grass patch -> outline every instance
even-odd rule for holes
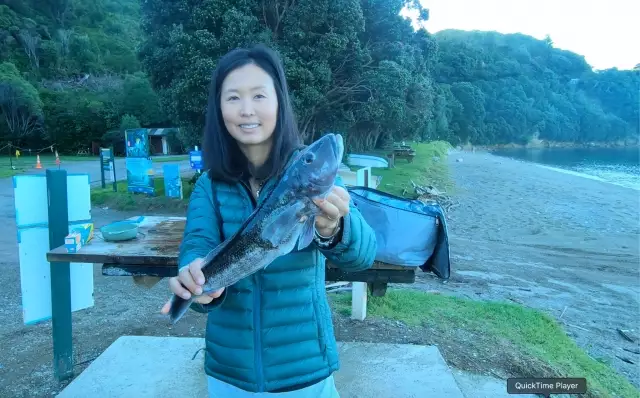
[[[411,180],[420,185],[432,185],[441,190],[445,190],[449,192],[454,188],[450,178],[446,162],[448,151],[451,147],[449,143],[442,141],[436,141],[427,143],[418,143],[411,145],[416,151],[416,155],[411,163],[404,159],[396,159],[394,169],[372,168],[373,175],[382,176],[382,181],[378,189],[397,196],[403,196],[405,188],[411,197],[414,191],[411,184]],[[375,151],[368,154],[379,156],[386,158],[383,152]]]
[[[402,321],[408,325],[428,327],[446,334],[452,331],[463,329],[479,336],[490,336],[492,341],[503,341],[516,350],[515,354],[529,364],[531,375],[521,375],[525,377],[541,377],[545,376],[558,377],[586,377],[588,385],[588,397],[625,397],[638,396],[638,390],[609,366],[590,357],[566,334],[561,325],[549,316],[539,311],[514,304],[491,302],[482,302],[410,290],[395,290],[389,289],[384,297],[369,296],[367,307],[368,316]],[[344,316],[351,313],[351,294],[332,296],[333,307]]]
[[[35,169],[37,158],[35,155],[30,155],[22,155],[18,158],[6,156],[0,156],[0,178],[6,178],[21,174],[29,170]],[[83,156],[63,155],[59,157],[62,165],[66,162],[91,161],[98,162],[98,156]],[[56,167],[55,159],[55,155],[49,152],[40,155],[40,161],[43,169]]]
[[[158,209],[162,209],[183,210],[187,208],[189,198],[194,187],[190,182],[190,178],[182,178],[183,188],[183,199],[169,198],[165,196],[164,183],[164,178],[154,178],[155,196],[151,196],[139,193],[128,192],[126,180],[117,182],[117,192],[113,191],[112,184],[107,184],[105,188],[93,188],[91,191],[91,200],[93,205],[111,208],[122,211],[139,210],[144,211]]]
[[[189,159],[189,155],[169,155],[167,156],[163,156],[153,157],[152,160],[155,163],[176,162],[187,160]]]

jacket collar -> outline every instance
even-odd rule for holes
[[[260,193],[257,202],[259,203],[266,197],[268,193],[274,189],[281,175],[276,176],[272,177],[265,180],[260,189]],[[303,146],[293,150],[289,156],[284,168],[282,172],[284,173],[286,170],[296,159],[301,150],[303,150],[305,146]],[[245,172],[241,177],[242,182],[249,186],[249,181],[248,183],[250,177],[248,172]]]

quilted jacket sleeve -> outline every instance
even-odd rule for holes
[[[352,272],[365,270],[372,266],[377,252],[377,242],[375,234],[372,228],[365,220],[352,201],[349,206],[350,210],[346,217],[343,218],[341,230],[339,234],[339,240],[332,248],[318,248],[330,262],[343,270]],[[338,175],[335,185],[345,187]]]
[[[203,258],[214,248],[221,243],[221,239],[219,231],[218,222],[212,199],[211,181],[205,172],[197,180],[193,191],[190,197],[189,205],[187,210],[185,227],[183,237],[179,251],[179,268],[189,265],[194,260],[198,258]],[[194,302],[191,306],[193,310],[204,313],[222,304],[226,295],[226,289],[221,296],[207,305],[202,305]]]

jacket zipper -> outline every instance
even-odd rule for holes
[[[255,285],[254,298],[254,311],[253,315],[254,329],[254,357],[256,372],[256,376],[257,392],[264,392],[264,379],[262,367],[261,336],[261,326],[260,307],[261,289],[260,272],[258,271],[253,276]],[[256,198],[254,198],[253,192],[249,186],[243,182],[241,182],[248,192],[254,209],[257,205],[257,197],[259,197],[259,190],[256,194]]]

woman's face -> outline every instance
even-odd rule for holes
[[[235,140],[242,146],[270,144],[276,124],[278,112],[278,102],[273,80],[266,72],[256,65],[248,64],[229,73],[222,83],[220,102],[223,120],[228,131]]]

